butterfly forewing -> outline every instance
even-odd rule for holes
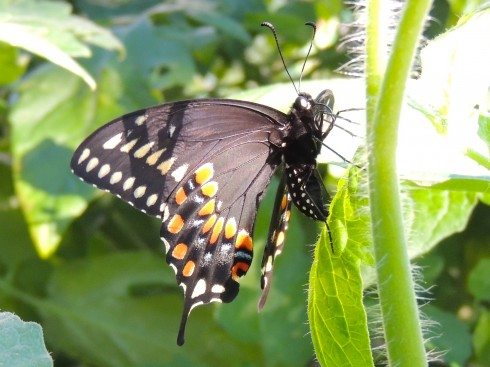
[[[115,120],[96,131],[78,147],[71,161],[71,168],[77,176],[97,187],[113,193],[137,208],[151,215],[162,217],[165,213],[163,205],[182,179],[190,174],[199,164],[204,163],[207,156],[216,153],[216,144],[221,140],[227,138],[231,142],[252,132],[262,131],[266,134],[274,134],[274,139],[281,139],[277,135],[277,126],[285,121],[285,115],[268,107],[242,101],[216,100],[200,100],[172,103],[134,112]],[[270,145],[266,137],[265,145]]]

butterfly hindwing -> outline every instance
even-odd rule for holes
[[[185,297],[181,328],[179,335],[179,344],[183,343],[183,336],[186,319],[194,306],[214,302],[231,302],[238,292],[238,279],[247,272],[252,260],[253,251],[252,232],[259,200],[278,162],[269,162],[268,149],[264,149],[264,145],[256,142],[261,133],[256,133],[248,136],[241,144],[235,144],[235,149],[223,141],[218,145],[216,151],[221,152],[211,157],[211,161],[201,165],[194,172],[170,197],[167,203],[169,210],[168,218],[164,217],[161,233],[167,252],[167,261],[176,273],[177,282],[184,290]],[[253,163],[246,158],[246,149],[251,149],[254,154],[247,154],[252,157]],[[236,157],[232,161],[224,157]],[[234,149],[242,153],[235,154]],[[221,149],[222,145],[230,148]]]
[[[286,180],[288,188],[295,206],[305,215],[315,220],[326,221],[328,214],[328,208],[329,196],[325,189],[315,165],[303,164],[286,164],[285,169]]]
[[[262,293],[258,305],[259,310],[261,310],[265,304],[270,288],[272,279],[274,262],[276,257],[282,252],[284,246],[285,238],[291,213],[291,208],[292,200],[287,188],[285,176],[283,175],[279,184],[277,191],[266,244],[261,265],[261,285]]]

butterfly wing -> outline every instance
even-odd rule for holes
[[[284,245],[285,237],[291,212],[290,212],[292,201],[290,194],[289,194],[284,175],[283,175],[279,184],[275,200],[273,212],[268,235],[261,266],[261,283],[262,293],[258,305],[259,310],[261,310],[265,304],[270,288],[272,279],[274,262],[276,257],[282,252]]]
[[[164,203],[180,182],[202,159],[215,150],[217,142],[226,138],[238,140],[249,133],[261,131],[270,133],[271,143],[277,136],[279,123],[286,121],[285,114],[268,107],[248,102],[228,100],[196,100],[165,104],[131,113],[114,120],[96,131],[83,142],[74,153],[71,163],[71,168],[76,175],[97,187],[112,193],[139,209],[153,216],[164,217]]]
[[[238,294],[238,278],[246,273],[251,263],[253,250],[252,234],[256,213],[262,194],[281,158],[280,148],[285,135],[286,115],[268,107],[248,102],[228,100],[198,100],[166,104],[126,115],[104,126],[91,135],[76,151],[71,162],[73,171],[84,180],[114,194],[148,214],[162,218],[161,236],[166,248],[166,260],[175,271],[177,282],[184,290],[185,302],[177,344],[183,344],[186,321],[193,307],[212,302],[230,302]]]
[[[314,165],[297,164],[287,165],[287,163],[285,168],[287,185],[294,203],[297,208],[305,215],[313,219],[325,222],[328,216],[328,205],[330,198],[324,186],[319,173]]]

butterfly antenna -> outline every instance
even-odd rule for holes
[[[311,39],[309,48],[303,64],[302,67],[301,71],[298,85],[298,89],[301,90],[301,82],[302,78],[306,63],[310,54],[311,50],[312,50],[313,42],[314,39],[316,34],[316,24],[312,22],[306,22],[305,25],[312,27],[313,31],[313,34]]]
[[[275,29],[273,25],[269,22],[262,22],[261,25],[266,27],[270,29],[273,34],[276,44],[280,57],[284,66],[286,72],[294,87],[297,94],[299,94],[299,91],[294,82],[289,72],[287,67],[279,45],[277,34]]]

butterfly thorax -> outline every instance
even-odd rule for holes
[[[301,93],[295,101],[288,116],[291,128],[287,138],[284,154],[284,162],[290,165],[299,164],[312,164],[316,167],[316,156],[319,154],[321,145],[317,142],[321,137],[321,132],[318,132],[314,121],[314,109],[315,103],[313,99],[309,94]]]
[[[283,155],[285,167],[286,182],[293,201],[297,208],[304,214],[314,219],[325,221],[327,212],[325,206],[326,198],[324,192],[323,186],[319,180],[316,171],[316,158],[320,151],[322,133],[318,129],[315,120],[316,105],[314,100],[309,94],[301,93],[297,98],[293,106],[289,115],[291,130],[288,135]]]

